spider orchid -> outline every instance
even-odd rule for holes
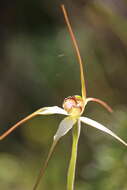
[[[112,109],[105,102],[101,100],[96,98],[86,97],[86,90],[84,77],[82,60],[76,39],[75,38],[66,10],[64,6],[65,5],[61,5],[62,10],[66,24],[68,29],[75,49],[79,64],[80,68],[81,88],[81,96],[78,95],[70,96],[64,99],[63,106],[63,108],[57,107],[59,106],[45,107],[40,109],[23,119],[17,123],[4,133],[0,136],[0,140],[4,139],[7,136],[18,127],[25,122],[34,117],[38,115],[44,115],[61,114],[66,116],[67,117],[63,119],[59,125],[58,129],[54,137],[52,145],[50,149],[46,160],[44,164],[43,168],[41,168],[39,175],[33,188],[33,190],[36,190],[39,184],[40,180],[43,175],[46,168],[49,160],[57,143],[61,137],[68,133],[72,128],[73,132],[73,136],[72,151],[68,172],[67,179],[67,190],[73,190],[74,188],[75,171],[77,155],[77,149],[81,126],[81,122],[90,126],[98,129],[110,135],[119,141],[127,147],[127,143],[110,130],[101,124],[89,118],[80,116],[83,114],[86,104],[91,101],[96,102],[100,104],[104,107],[110,112],[112,112]]]

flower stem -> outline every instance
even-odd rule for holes
[[[71,158],[68,171],[67,182],[67,190],[73,190],[74,188],[75,172],[76,165],[77,155],[78,143],[80,132],[80,127],[81,129],[80,125],[80,121],[78,121],[78,126],[75,125],[73,128],[73,138],[72,149]]]

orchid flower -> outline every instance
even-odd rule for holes
[[[34,117],[38,115],[44,115],[61,114],[66,116],[61,122],[59,125],[55,135],[54,136],[53,142],[48,154],[47,158],[44,164],[43,168],[41,168],[39,175],[33,188],[33,190],[36,190],[39,184],[40,180],[43,175],[46,168],[49,160],[59,139],[65,135],[72,129],[73,131],[73,135],[72,152],[68,171],[67,180],[67,190],[73,190],[74,188],[75,171],[77,155],[77,150],[78,142],[80,134],[81,124],[82,123],[86,124],[90,126],[98,129],[110,135],[119,141],[127,147],[127,143],[124,141],[114,133],[103,125],[89,118],[85,117],[82,116],[82,115],[84,111],[86,104],[91,101],[96,102],[100,104],[104,107],[110,112],[112,112],[112,109],[105,102],[101,100],[96,98],[86,97],[86,88],[85,84],[82,60],[78,46],[77,42],[74,35],[70,22],[68,18],[67,12],[64,6],[65,5],[61,5],[62,10],[66,24],[68,29],[75,49],[78,60],[79,66],[80,66],[81,88],[81,96],[78,95],[70,96],[64,99],[63,106],[63,108],[57,107],[59,106],[45,107],[40,109],[23,119],[17,123],[4,133],[0,136],[0,140],[4,139],[7,136],[18,127],[25,122]]]

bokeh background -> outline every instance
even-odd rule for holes
[[[0,133],[4,132],[12,125],[29,114],[42,107],[56,105],[61,106],[64,98],[70,95],[80,94],[80,80],[79,69],[70,38],[64,20],[60,7],[60,3],[64,3],[69,13],[69,16],[79,44],[81,53],[84,61],[84,66],[88,96],[97,97],[107,102],[114,110],[113,114],[110,114],[99,105],[95,103],[89,103],[85,111],[85,115],[95,119],[111,129],[121,137],[127,141],[127,0],[69,0],[63,1],[27,0],[17,1],[1,0],[0,3]],[[0,142],[0,189],[5,190],[31,190],[38,174],[40,166],[44,163],[54,135],[60,122],[65,117],[54,115],[52,116],[39,116],[31,120],[24,124],[4,140]],[[111,137],[95,129],[83,125],[79,143],[78,158],[77,162],[75,190],[127,190],[127,149]],[[66,190],[66,178],[69,162],[71,150],[71,132],[61,139],[49,164],[39,189],[50,190]]]

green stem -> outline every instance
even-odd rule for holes
[[[73,128],[73,140],[72,149],[71,158],[68,171],[67,182],[67,190],[73,190],[74,188],[75,172],[76,165],[77,155],[78,143],[80,132],[80,127],[81,129],[80,125],[80,121],[78,121],[78,126],[75,125]]]

